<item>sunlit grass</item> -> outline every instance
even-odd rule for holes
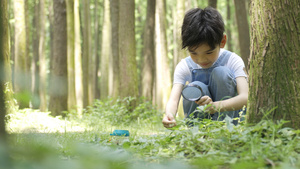
[[[66,117],[53,117],[47,113],[29,109],[21,110],[7,116],[7,126],[10,154],[18,166],[26,162],[29,166],[36,165],[57,168],[59,164],[67,169],[77,166],[83,169],[105,167],[111,169],[121,168],[128,169],[141,167],[145,169],[154,168],[193,168],[193,166],[205,168],[300,168],[300,130],[282,127],[286,121],[279,121],[275,123],[269,120],[263,120],[258,124],[249,126],[242,122],[235,127],[228,116],[223,122],[210,120],[196,121],[193,128],[186,127],[186,121],[177,118],[177,126],[171,130],[164,128],[161,123],[162,115],[147,103],[141,103],[136,110],[129,113],[123,99],[116,103],[110,101],[102,102],[97,102],[86,110],[80,118],[70,112]],[[115,129],[129,130],[130,134],[128,141],[115,143],[110,135]],[[57,165],[48,164],[47,160],[57,161]],[[63,166],[66,162],[70,167]],[[119,152],[122,156],[116,156]]]

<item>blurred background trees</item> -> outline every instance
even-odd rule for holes
[[[150,0],[146,1],[142,0],[62,0],[56,1],[34,0],[9,0],[7,6],[9,18],[11,52],[10,59],[15,97],[20,108],[34,108],[43,111],[51,111],[53,115],[61,115],[65,111],[75,111],[80,113],[83,108],[92,104],[95,99],[101,99],[123,97],[145,97],[163,111],[172,86],[173,72],[176,65],[180,60],[187,56],[187,52],[181,49],[181,42],[180,35],[182,20],[185,12],[191,8],[198,7],[204,8],[209,5],[218,9],[222,15],[225,22],[228,39],[227,48],[242,56],[244,60],[248,60],[249,47],[241,44],[249,44],[249,39],[240,37],[247,37],[249,30],[245,29],[248,25],[248,1],[241,2],[230,0],[164,0],[160,1]],[[239,12],[235,18],[235,11]]]

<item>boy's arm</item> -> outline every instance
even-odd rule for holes
[[[243,106],[245,106],[247,105],[248,95],[248,90],[249,90],[247,81],[245,77],[237,77],[236,80],[237,85],[237,89],[238,95],[232,98],[222,101],[217,101],[212,103],[212,107],[214,107],[215,112],[221,112],[226,111],[239,110],[243,108]]]
[[[162,121],[163,125],[168,128],[176,126],[176,122],[175,119],[178,107],[179,99],[180,101],[181,92],[183,88],[183,85],[181,84],[174,84],[172,88],[170,96],[166,106],[166,110],[165,115]]]

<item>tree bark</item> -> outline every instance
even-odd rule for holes
[[[147,13],[144,31],[143,55],[144,59],[143,59],[142,82],[142,96],[146,98],[148,100],[152,100],[153,96],[153,92],[155,73],[155,41],[154,37],[155,29],[155,8],[156,0],[148,0],[147,3]]]
[[[36,33],[33,34],[33,56],[31,61],[32,69],[32,92],[32,107],[33,109],[37,109],[40,107],[40,103],[39,84],[39,44],[39,40],[40,34],[39,36],[40,24],[39,10],[40,11],[39,3],[38,1],[34,1],[34,17],[33,21],[34,29]]]
[[[248,60],[250,53],[250,40],[249,27],[247,15],[246,5],[244,0],[234,0],[235,12],[235,16],[236,16],[239,38],[240,54],[245,64],[246,68],[248,67]]]
[[[98,3],[100,2],[98,1],[94,1],[94,38],[94,50],[93,55],[94,63],[93,61],[94,67],[93,74],[93,85],[94,87],[92,91],[90,92],[93,92],[94,99],[99,99],[100,97],[100,90],[98,78],[98,74],[100,61],[99,49],[101,49],[99,42],[100,38],[100,33],[99,27],[101,26],[100,23],[102,21],[99,21],[99,6],[103,4]]]
[[[232,36],[231,31],[232,29],[231,24],[232,26],[231,22],[232,24],[231,15],[231,0],[227,0],[226,2],[227,12],[226,10],[227,14],[227,20],[226,18],[227,22],[226,27],[227,40],[226,45],[229,51],[232,51],[233,50],[232,43]]]
[[[83,37],[83,57],[82,55],[83,61],[83,85],[83,107],[90,105],[89,98],[90,98],[89,93],[89,71],[90,47],[90,24],[90,10],[89,8],[90,0],[86,0],[82,3],[84,3],[84,18]]]
[[[10,74],[11,74],[10,69],[9,59],[10,55],[10,39],[8,14],[7,5],[8,7],[7,0],[1,0],[0,3],[0,9],[1,7],[0,14],[0,65],[0,138],[2,142],[5,138],[6,137],[5,122],[5,116],[7,112],[7,98],[5,92],[7,89],[6,87],[8,83],[11,83]]]
[[[120,0],[119,3],[119,40],[119,54],[120,60],[119,64],[120,70],[120,97],[122,98],[130,96],[133,97],[138,97],[138,83],[137,78],[138,80],[137,69],[136,55],[135,36],[135,16],[134,12],[135,6],[134,0],[130,0],[124,1]],[[135,105],[135,103],[132,103],[133,108]]]
[[[77,109],[80,114],[83,107],[83,91],[82,64],[81,42],[80,22],[79,7],[79,0],[75,0],[74,3],[74,19],[75,33],[74,37],[75,49],[74,53],[75,61],[75,83],[76,93]]]
[[[248,112],[248,122],[253,123],[258,123],[264,116],[275,121],[282,119],[289,121],[288,125],[295,128],[300,128],[300,99],[299,95],[300,87],[300,69],[299,65],[300,61],[300,52],[299,54],[300,41],[299,37],[300,31],[300,4],[295,1],[288,1],[278,0],[274,1],[260,0],[253,0],[251,8],[251,44],[250,67],[250,73],[249,84],[250,88],[247,112]],[[272,109],[277,108],[273,111],[268,113],[268,110]]]
[[[76,99],[75,80],[75,34],[75,26],[74,21],[75,23],[74,16],[74,0],[66,0],[67,10],[67,56],[68,62],[67,60],[68,70],[68,110],[76,109],[76,103],[77,103]]]
[[[54,15],[53,34],[53,63],[51,71],[52,71],[51,76],[50,89],[49,93],[50,97],[49,109],[54,116],[58,115],[62,115],[62,112],[68,110],[68,88],[67,65],[67,27],[66,8],[66,4],[64,0],[61,1],[57,0],[53,2]]]
[[[44,23],[46,19],[45,12],[45,2],[44,0],[40,0],[39,3],[39,56],[39,90],[40,106],[39,104],[40,111],[45,112],[47,109],[47,101],[46,97],[47,93],[47,88],[46,84],[47,80],[47,66],[45,52],[45,23]]]
[[[112,64],[115,65],[111,68],[113,68],[113,87],[112,96],[116,98],[117,97],[119,96],[120,77],[120,69],[118,65],[119,65],[119,39],[118,35],[119,35],[118,31],[119,27],[119,0],[110,0],[110,4],[111,28],[111,48],[113,49],[111,53],[112,53]]]
[[[27,69],[27,65],[26,60],[27,58],[26,53],[27,55],[26,48],[26,32],[25,17],[24,0],[15,0],[14,3],[15,28],[15,38],[14,49],[15,53],[14,64],[14,91],[16,94],[16,98],[18,102],[20,108],[24,108],[29,107],[30,95],[30,87],[29,72]]]
[[[156,93],[155,95],[156,99],[156,103],[159,109],[164,109],[166,105],[171,89],[171,85],[172,87],[170,72],[168,55],[167,48],[166,26],[166,5],[164,0],[158,0],[156,3],[155,23],[155,27],[156,47],[156,80],[155,85],[156,83]]]
[[[174,19],[175,26],[173,32],[174,30],[174,41],[175,39],[174,48],[174,56],[172,74],[173,74],[175,66],[180,62],[180,60],[186,57],[186,54],[184,50],[182,50],[181,44],[182,46],[181,35],[181,27],[183,20],[185,12],[185,0],[177,0],[177,4],[175,10],[176,8]]]
[[[111,32],[110,13],[110,4],[109,0],[104,0],[104,13],[103,17],[104,17],[103,21],[102,36],[102,41],[101,60],[101,74],[100,93],[100,98],[103,99],[107,98],[107,97],[109,94],[109,60],[111,57],[111,41],[110,43],[111,37]]]

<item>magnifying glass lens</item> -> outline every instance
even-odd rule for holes
[[[184,88],[182,92],[182,96],[186,99],[190,101],[195,101],[200,99],[202,95],[202,91],[198,88],[194,86],[189,86],[185,88]]]

